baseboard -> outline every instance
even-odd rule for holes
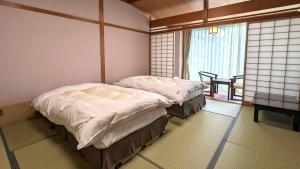
[[[29,104],[32,102],[22,102],[24,103],[19,103],[17,104],[4,106],[0,107],[1,111],[2,109],[2,113],[0,116],[0,126],[8,125],[13,123],[29,119],[33,118],[36,116],[38,116],[33,112],[35,112],[33,107]]]

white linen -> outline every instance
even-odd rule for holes
[[[94,143],[97,139],[97,136],[109,129],[117,125],[126,123],[147,113],[152,110],[163,107],[167,107],[170,103],[166,98],[158,94],[132,89],[98,83],[88,83],[86,84],[62,87],[46,93],[34,99],[32,104],[36,110],[40,111],[43,115],[53,122],[60,125],[64,125],[68,131],[72,133],[79,143],[77,148],[80,149]]]
[[[203,93],[203,90],[205,89],[198,89],[200,90],[196,90],[187,95],[184,100],[187,101],[192,99],[198,96]]]
[[[137,118],[131,121],[129,121],[121,125],[118,125],[106,131],[100,135],[98,136],[96,141],[93,145],[97,148],[102,149],[108,147],[112,144],[120,140],[130,134],[148,125],[154,121],[162,116],[167,114],[167,111],[163,108],[159,108],[154,110],[150,111],[144,115]]]
[[[114,84],[116,85],[124,87],[139,89],[160,94],[166,97],[172,101],[174,103],[176,103],[182,105],[183,102],[188,101],[188,99],[191,99],[190,94],[196,91],[201,91],[201,94],[202,93],[204,89],[208,88],[208,86],[202,82],[196,81],[187,80],[171,78],[166,77],[146,76],[134,76],[136,77],[131,77],[123,79],[116,83]]]

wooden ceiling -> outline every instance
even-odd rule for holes
[[[254,21],[260,18],[264,19],[276,17],[281,17],[300,16],[300,0],[121,0],[131,5],[148,14],[152,17],[150,23],[150,32],[155,33],[165,31],[172,31],[176,29],[184,29],[202,26],[207,26],[213,23],[217,24],[241,22]],[[267,15],[269,16],[262,16]]]
[[[198,11],[202,9],[203,9],[203,1],[201,0],[140,0],[133,3],[132,4],[132,5],[141,10],[151,15],[152,18],[155,19],[163,18],[176,15]]]
[[[164,18],[176,15],[184,14],[198,11],[203,10],[203,0],[121,0],[128,3],[129,3],[140,10],[145,12],[150,15],[153,19],[157,19]],[[213,8],[227,5],[245,1],[249,1],[247,0],[209,0],[209,8]]]

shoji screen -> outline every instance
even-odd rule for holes
[[[244,101],[251,102],[255,92],[262,92],[295,96],[299,96],[300,80],[300,18],[296,18],[292,19],[289,19],[249,24],[248,29],[247,56],[246,63]]]
[[[169,33],[165,34],[151,35],[151,75],[157,76],[168,77],[173,77],[174,75],[174,33]]]

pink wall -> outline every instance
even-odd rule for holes
[[[98,9],[99,4],[99,0],[6,0],[13,2],[27,5],[44,9],[60,12],[91,19],[99,20],[99,7]]]
[[[48,15],[7,7],[0,6],[0,23],[1,27],[0,36],[0,75],[1,79],[0,96],[0,105],[7,105],[31,100],[38,95],[51,89],[65,85],[87,82],[97,82],[100,78],[99,39],[99,25]]]
[[[106,79],[107,83],[113,83],[117,81],[122,78],[130,76],[139,75],[144,75],[149,74],[149,35],[141,33],[105,26],[105,40],[106,72]],[[104,0],[104,16],[105,22],[107,22],[123,26],[125,26],[141,30],[148,31],[149,29],[149,23],[148,16],[142,13],[135,8],[119,0]]]
[[[106,64],[106,75],[107,83],[113,83],[117,81],[122,78],[137,75],[147,75],[149,72],[149,35],[147,35],[142,33],[138,33],[130,31],[113,28],[109,27],[105,27],[105,42]]]
[[[6,7],[0,6],[0,75],[1,79],[0,94],[0,106],[29,101],[38,95],[49,90],[62,86],[88,82],[99,82],[100,78],[100,58],[99,25],[55,16]],[[111,83],[128,76],[137,75],[148,74],[149,56],[149,36],[145,34],[106,26],[105,31],[106,75],[107,82]],[[82,17],[98,20],[98,0],[8,0],[10,1],[40,8],[51,10]],[[119,0],[104,0],[104,17],[106,22],[143,30],[149,30],[149,25],[148,16],[142,13],[133,7]]]
[[[148,31],[149,31],[149,18],[148,16],[132,6],[126,3],[119,0],[104,0],[104,18],[105,22],[107,22],[115,24],[129,27],[141,30]]]

